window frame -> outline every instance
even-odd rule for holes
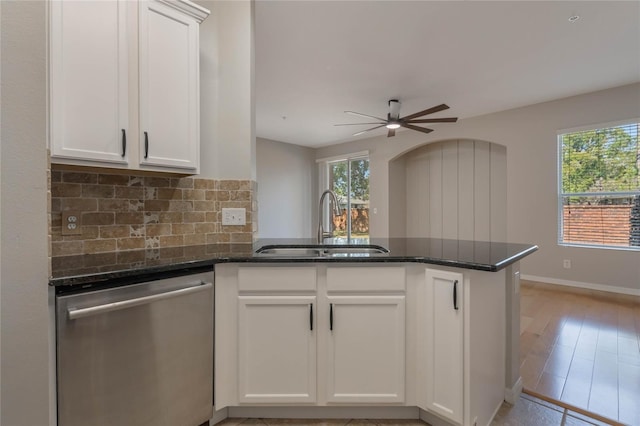
[[[329,189],[330,177],[330,167],[332,163],[347,162],[347,172],[349,177],[347,187],[347,194],[351,194],[351,161],[366,160],[369,162],[369,177],[371,172],[369,151],[362,151],[343,155],[319,159],[315,161],[320,165],[319,191],[320,195],[324,190]],[[330,221],[329,206],[329,202],[322,206],[324,221],[323,226],[326,230],[328,226],[332,226]],[[347,234],[345,238],[350,242],[352,239],[352,227],[350,215],[348,213],[347,218]],[[349,213],[351,206],[351,197],[347,195],[346,208]],[[369,236],[371,233],[371,222],[369,222]]]
[[[640,246],[625,246],[600,244],[580,242],[570,242],[564,241],[564,206],[563,201],[565,197],[570,197],[574,196],[579,197],[618,196],[627,196],[631,197],[640,195],[640,190],[632,191],[573,192],[563,192],[563,136],[568,134],[603,129],[613,128],[628,125],[636,125],[640,130],[640,118],[632,118],[634,119],[623,120],[558,130],[557,133],[557,206],[557,220],[558,225],[557,242],[559,246],[567,247],[586,248],[629,251],[640,251]],[[638,143],[640,145],[640,133],[636,136],[639,138]]]

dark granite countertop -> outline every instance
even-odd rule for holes
[[[363,263],[374,262],[414,262],[495,272],[521,259],[537,250],[538,246],[527,244],[424,238],[399,238],[360,240],[337,239],[325,240],[323,247],[356,247],[364,245],[383,246],[389,253],[342,253],[332,256],[311,257],[297,256],[267,256],[254,253],[260,248],[285,245],[291,247],[319,247],[314,239],[264,239],[251,244],[218,244],[151,249],[52,257],[52,276],[49,286],[91,286],[109,281],[147,278],[158,279],[165,275],[210,269],[217,263],[244,262],[260,263],[341,262]]]

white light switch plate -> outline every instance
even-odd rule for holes
[[[222,208],[222,225],[246,225],[246,208]]]

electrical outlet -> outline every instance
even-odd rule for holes
[[[222,208],[222,225],[246,225],[246,208]]]
[[[571,260],[567,259],[564,259],[563,262],[563,268],[567,269],[571,269]]]
[[[66,211],[62,213],[62,235],[82,235],[81,222],[81,217],[80,212],[74,211]]]

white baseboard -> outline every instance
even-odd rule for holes
[[[451,423],[446,421],[445,420],[430,412],[420,409],[419,412],[420,416],[419,418],[427,423],[432,426],[451,426]]]
[[[394,406],[384,407],[329,407],[325,406],[321,407],[314,406],[304,407],[272,407],[266,406],[262,407],[256,406],[246,407],[228,407],[228,417],[253,418],[287,418],[310,419],[415,419],[419,419],[419,409],[416,407]]]
[[[227,407],[217,411],[214,411],[213,417],[210,419],[209,423],[210,425],[214,425],[229,417],[228,415],[228,411]]]
[[[522,274],[520,279],[546,283],[580,288],[629,295],[636,296],[640,296],[640,289],[636,289],[616,286],[612,286],[594,283],[590,283],[545,277]]]
[[[514,384],[512,388],[505,388],[505,401],[513,405],[515,405],[521,394],[523,389],[523,382],[521,377],[519,377],[515,384]]]

